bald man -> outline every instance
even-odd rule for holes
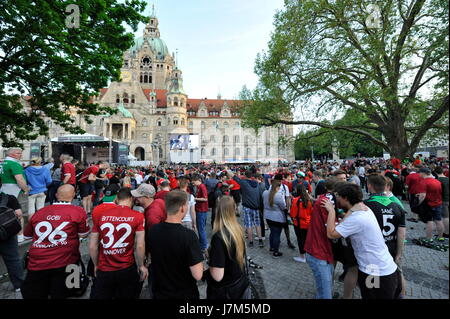
[[[83,208],[70,204],[75,196],[75,188],[68,183],[58,188],[56,196],[58,201],[37,211],[31,218],[24,231],[25,238],[34,239],[29,251],[29,261],[27,266],[28,272],[22,287],[22,295],[24,299],[45,299],[49,296],[53,299],[61,299],[69,297],[72,293],[65,283],[68,275],[73,274],[73,271],[65,272],[68,265],[78,264],[81,259],[79,249],[79,238],[84,238],[88,236],[90,229],[87,219],[87,215]]]

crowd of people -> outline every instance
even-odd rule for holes
[[[289,249],[299,249],[294,262],[307,263],[312,271],[316,286],[316,298],[331,299],[333,295],[334,272],[338,262],[343,264],[344,298],[353,299],[353,291],[358,285],[363,299],[396,299],[405,297],[406,284],[401,269],[406,233],[406,215],[411,214],[410,222],[426,222],[425,241],[443,243],[448,236],[448,160],[418,158],[408,161],[359,158],[342,162],[307,162],[272,165],[217,165],[213,164],[152,166],[143,168],[112,166],[102,161],[84,166],[67,154],[43,163],[41,158],[33,158],[25,168],[20,164],[22,149],[9,149],[6,158],[0,165],[1,191],[1,209],[17,215],[21,228],[0,241],[0,252],[5,262],[13,286],[25,299],[66,298],[72,295],[66,283],[68,265],[81,265],[80,238],[89,238],[89,262],[86,274],[92,278],[91,299],[127,299],[139,297],[144,281],[148,279],[149,293],[155,299],[199,299],[197,281],[204,280],[207,284],[207,299],[242,299],[250,283],[247,273],[247,248],[267,249],[271,258],[283,258],[280,243],[283,232]],[[25,277],[18,245],[23,240],[32,240],[27,255]],[[19,202],[27,204],[26,222]],[[406,210],[402,201],[409,201],[410,212]],[[290,234],[291,226],[296,237],[295,243]],[[207,227],[212,228],[211,237],[207,236]],[[209,216],[212,225],[206,225]]]

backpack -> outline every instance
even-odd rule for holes
[[[219,182],[215,185],[215,186],[213,190],[209,193],[208,194],[208,206],[211,207],[215,207],[216,205],[216,201],[218,197],[218,190],[221,191],[218,189],[218,185],[223,183]]]
[[[20,222],[15,213],[13,209],[7,207],[8,198],[8,194],[1,193],[0,196],[0,241],[4,241],[10,238],[20,232],[21,228]]]

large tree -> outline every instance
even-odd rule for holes
[[[53,0],[8,0],[0,2],[0,136],[3,146],[21,145],[20,141],[33,139],[48,132],[46,118],[61,126],[71,133],[83,133],[82,129],[78,127],[69,112],[69,108],[84,116],[87,121],[91,122],[89,115],[97,115],[115,111],[107,107],[103,107],[93,102],[92,96],[98,95],[99,89],[106,86],[110,80],[119,80],[119,71],[122,65],[122,53],[133,44],[134,35],[125,28],[126,24],[136,31],[139,22],[144,22],[145,18],[141,13],[145,10],[146,2],[139,0],[126,0],[121,3],[117,0],[75,0],[71,1]],[[25,104],[22,96],[27,96]]]
[[[275,28],[268,46],[268,50],[257,56],[255,71],[259,77],[259,83],[253,91],[242,89],[241,99],[245,101],[243,111],[244,125],[255,128],[280,124],[295,124],[319,126],[324,128],[342,130],[365,137],[373,143],[382,147],[390,154],[400,158],[411,157],[426,133],[433,129],[436,135],[448,132],[448,111],[449,107],[448,92],[449,81],[448,66],[448,0],[385,0],[381,1],[345,0],[285,0],[285,8],[275,15]],[[348,110],[355,110],[365,120],[361,123],[340,125],[337,121]]]
[[[321,127],[316,128],[298,133],[295,139],[295,154],[296,158],[301,160],[312,157],[312,150],[315,158],[327,157],[331,160],[334,146],[339,152],[340,158],[344,158],[355,157],[359,155],[366,157],[378,157],[383,156],[383,150],[381,146],[373,143],[365,136],[342,130],[332,130]],[[344,126],[362,124],[366,120],[362,116],[353,110],[349,110],[342,118],[335,122],[335,125],[339,125]],[[381,138],[381,133],[374,132],[375,138]]]

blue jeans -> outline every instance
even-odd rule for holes
[[[281,234],[283,229],[282,225],[284,224],[276,222],[266,219],[268,220],[266,220],[270,230],[269,240],[270,246],[270,248],[274,250],[274,252],[278,252],[279,251],[280,241]]]
[[[333,264],[329,264],[328,262],[324,260],[318,259],[307,253],[306,254],[306,261],[310,267],[312,271],[315,278],[316,284],[317,293],[316,295],[316,299],[332,299],[333,281],[333,276],[334,268]]]
[[[21,287],[23,280],[23,269],[21,257],[19,255],[19,250],[17,238],[17,235],[16,235],[4,241],[0,241],[0,254],[3,259],[8,271],[9,277],[15,289],[17,289]]]
[[[196,216],[197,227],[199,235],[200,247],[203,252],[204,249],[205,251],[208,246],[206,231],[207,212],[198,212],[197,211]]]

